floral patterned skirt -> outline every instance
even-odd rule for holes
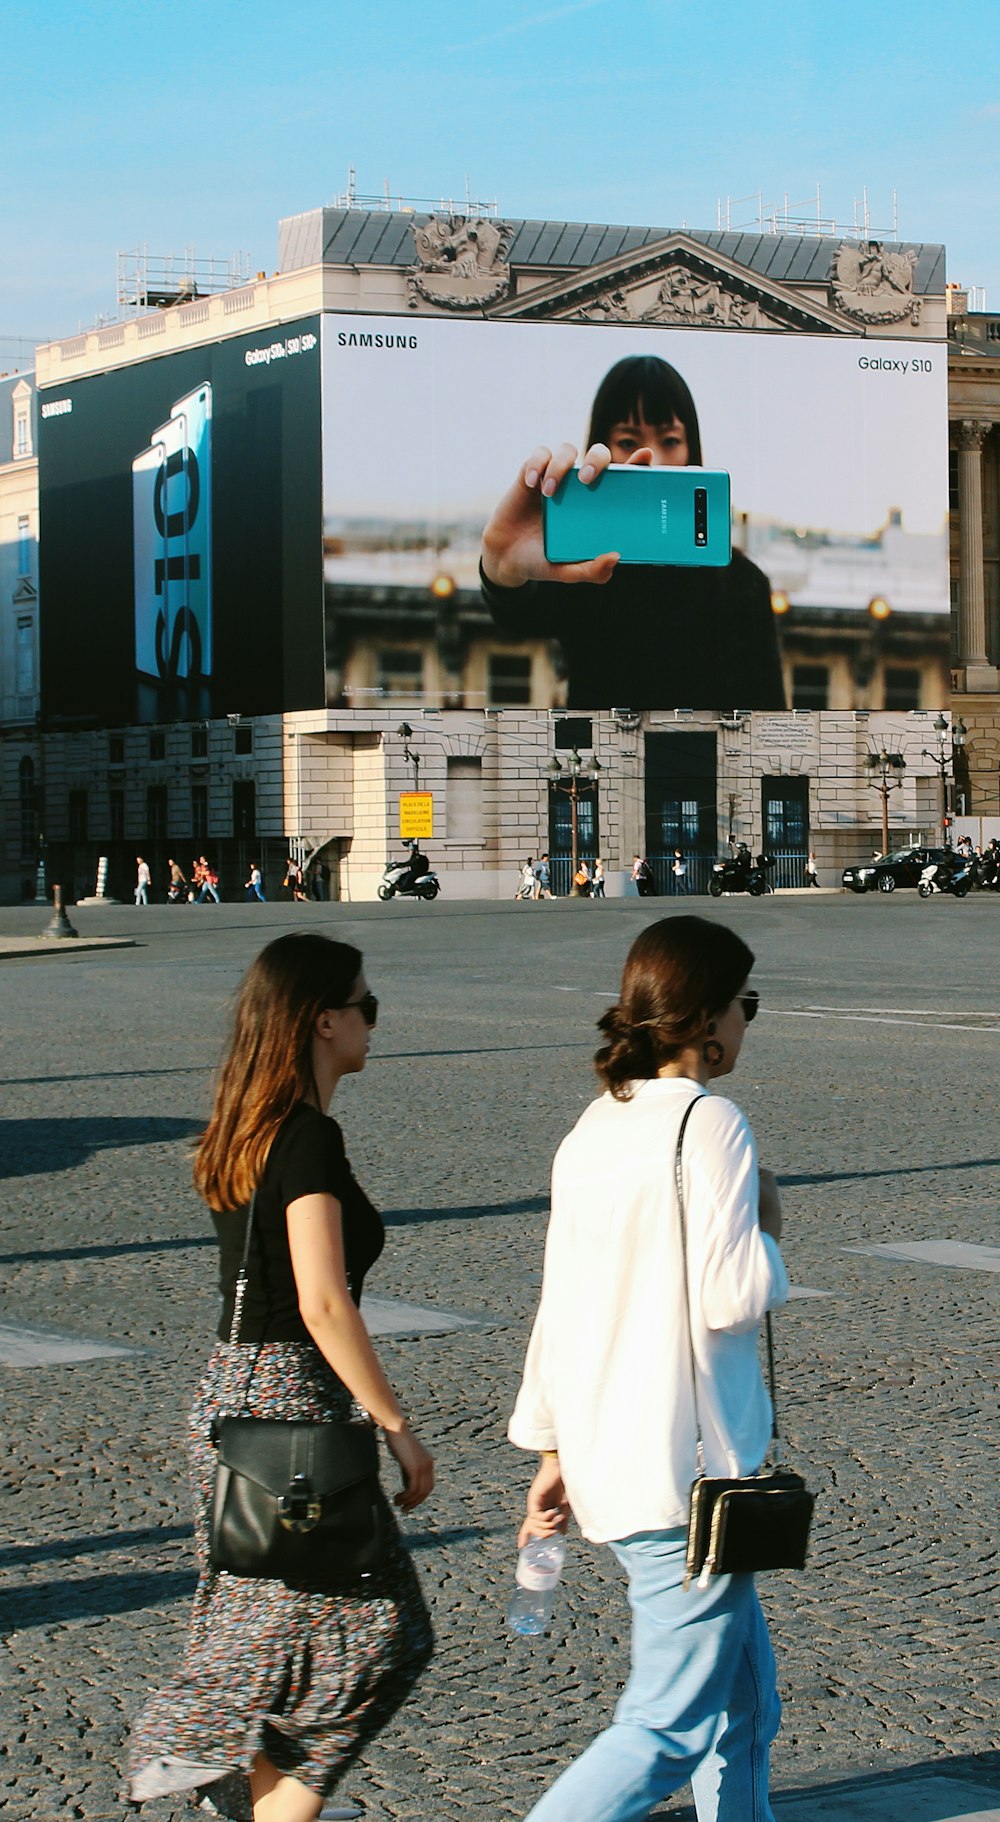
[[[208,1562],[209,1526],[216,1459],[210,1428],[220,1409],[255,1416],[298,1420],[365,1419],[362,1411],[311,1343],[216,1343],[194,1402],[189,1429],[199,1574],[185,1655],[175,1677],[143,1710],[133,1728],[129,1757],[130,1795],[134,1803],[186,1790],[196,1797],[207,1794],[218,1812],[236,1818],[252,1815],[247,1774],[260,1751],[281,1771],[326,1799],[364,1747],[403,1703],[431,1655],[432,1633],[417,1575],[393,1521],[387,1564],[358,1591],[319,1594],[291,1590],[284,1583],[211,1571]]]

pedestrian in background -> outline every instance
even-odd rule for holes
[[[230,1050],[219,1075],[213,1112],[195,1153],[195,1184],[211,1210],[219,1244],[223,1308],[218,1335],[190,1417],[190,1455],[200,1573],[184,1660],[173,1680],[150,1703],[135,1723],[130,1750],[131,1797],[137,1803],[181,1793],[206,1797],[220,1815],[255,1816],[255,1822],[312,1822],[357,1756],[404,1702],[431,1654],[432,1635],[419,1582],[387,1502],[382,1501],[389,1540],[387,1559],[367,1583],[333,1593],[290,1588],[282,1581],[213,1571],[208,1560],[216,1456],[212,1426],[234,1408],[258,1418],[378,1424],[404,1481],[394,1503],[408,1513],[433,1490],[433,1459],[409,1427],[371,1343],[360,1309],[363,1280],[385,1245],[383,1223],[350,1170],[339,1125],[325,1112],[341,1078],[364,1070],[377,1013],[357,949],[316,935],[296,932],[269,943],[251,966],[242,985]],[[237,1342],[229,1341],[251,1197],[254,1201],[254,1241]]]
[[[176,903],[187,902],[187,879],[179,865],[174,859],[168,859],[168,864],[170,880],[167,895],[169,902]]]
[[[586,859],[581,857],[578,863],[577,869],[573,877],[573,895],[583,897],[590,896],[591,878],[589,867]]]
[[[675,894],[687,894],[689,890],[687,864],[681,849],[675,849],[672,867],[673,883]]]
[[[251,862],[250,876],[245,885],[246,902],[266,902],[262,887],[262,877],[258,861],[255,860]]]
[[[602,858],[598,855],[595,859],[590,895],[592,899],[605,898],[605,876]]]
[[[707,1585],[684,1586],[690,1488],[698,1467],[693,1372],[708,1475],[737,1476],[755,1472],[766,1457],[772,1410],[757,1356],[757,1325],[789,1292],[779,1246],[782,1213],[773,1177],[760,1171],[749,1123],[734,1103],[707,1094],[708,1083],[732,1072],[758,1002],[748,983],[753,954],[734,931],[686,914],[658,920],[637,937],[626,960],[619,1000],[598,1022],[605,1039],[594,1060],[604,1090],[560,1146],[554,1163],[540,1302],[508,1436],[519,1447],[541,1452],[518,1542],[564,1531],[571,1510],[588,1540],[609,1544],[628,1578],[632,1612],[631,1673],[611,1724],[533,1807],[529,1822],[638,1822],[690,1780],[700,1822],[774,1822],[768,1796],[769,1750],[780,1720],[773,1656],[751,1574],[713,1576]],[[684,1114],[690,1114],[682,1144],[688,1248],[685,1258],[673,1164]]]
[[[535,885],[533,895],[536,900],[545,897],[552,897],[550,882],[549,856],[545,852],[534,865],[533,870]]]
[[[523,864],[520,870],[518,881],[514,896],[515,901],[532,899],[535,895],[534,889],[535,883],[532,858],[530,856]]]
[[[804,864],[804,882],[806,887],[814,887],[818,889],[818,871],[815,853],[810,849]]]
[[[196,880],[200,888],[195,902],[200,903],[211,901],[217,904],[220,902],[218,887],[219,883],[219,877],[203,854],[198,858]]]
[[[137,855],[136,859],[137,869],[137,882],[134,894],[135,906],[148,906],[148,894],[151,883],[151,875],[149,866],[143,857]]]

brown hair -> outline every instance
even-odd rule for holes
[[[294,1104],[314,1091],[311,1051],[314,1020],[323,1010],[344,1006],[362,969],[362,955],[356,948],[311,933],[294,933],[273,940],[257,956],[245,976],[236,1006],[232,1039],[218,1076],[212,1115],[195,1151],[194,1184],[209,1206],[220,1213],[245,1206],[261,1179],[274,1138]]]
[[[633,1081],[654,1078],[662,1065],[677,1056],[700,1033],[706,1021],[729,1005],[753,967],[754,955],[731,929],[695,915],[663,918],[645,929],[632,945],[625,963],[619,999],[597,1023],[608,1041],[595,1053],[595,1068],[605,1088],[618,1100],[629,1100]]]

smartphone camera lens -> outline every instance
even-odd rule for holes
[[[694,491],[694,524],[695,544],[702,547],[706,546],[708,541],[708,526],[707,489],[698,486]]]

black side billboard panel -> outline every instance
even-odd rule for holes
[[[42,703],[46,722],[116,724],[209,718],[232,712],[249,715],[323,705],[321,429],[318,319],[310,318],[270,331],[236,337],[45,389],[41,395],[39,446]]]

